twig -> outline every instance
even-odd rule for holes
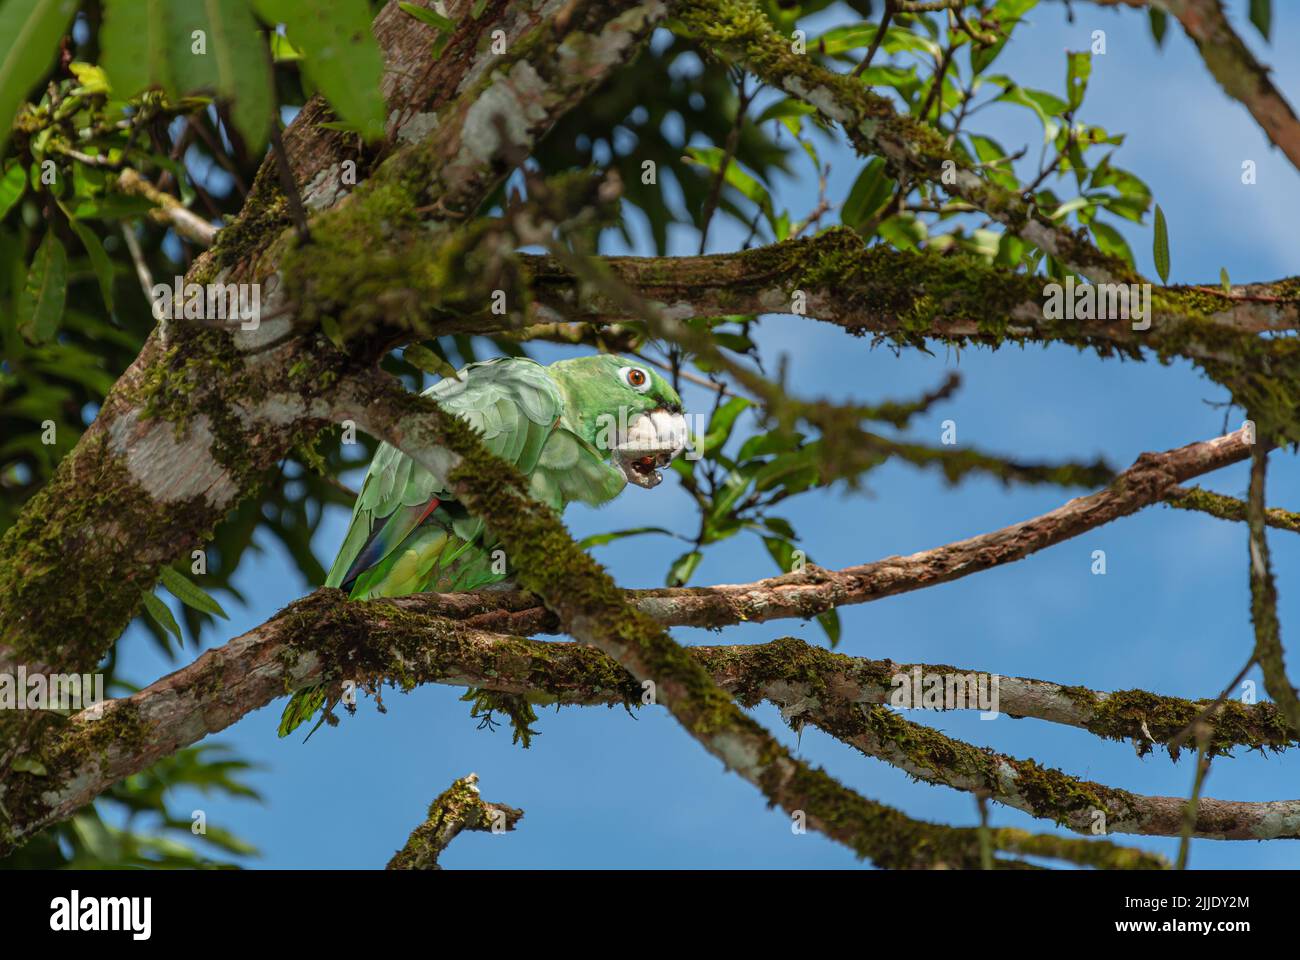
[[[869,48],[863,59],[854,69],[851,74],[852,77],[858,77],[868,69],[882,43],[894,11],[894,0],[886,0],[880,24]]]
[[[128,223],[122,222],[120,228],[133,263],[146,301],[152,304],[152,291],[154,284],[151,272],[145,260],[143,252],[131,227]]]
[[[724,397],[730,392],[725,384],[712,381],[701,377],[679,368],[675,372],[671,365],[647,356],[643,352],[633,351],[628,351],[634,356],[666,372],[675,373],[682,379],[718,393]]]
[[[747,110],[757,90],[752,93],[747,92],[743,76],[739,85],[739,99],[735,118],[726,140],[723,154],[703,210],[700,234],[699,254],[704,254],[706,247],[710,224],[719,202],[722,188],[727,170],[734,157]]]
[[[477,786],[478,774],[472,773],[457,780],[431,803],[425,821],[412,832],[403,848],[394,855],[387,865],[387,870],[439,870],[438,858],[453,839],[465,830],[496,833],[512,831],[524,814],[523,810],[482,800]]]
[[[1249,555],[1249,578],[1251,598],[1251,617],[1255,632],[1255,645],[1252,657],[1259,664],[1264,675],[1265,687],[1293,730],[1300,731],[1300,700],[1287,674],[1276,606],[1276,592],[1266,535],[1265,481],[1270,444],[1261,435],[1250,448],[1251,466],[1248,505]]]
[[[1191,796],[1186,806],[1180,840],[1179,852],[1175,869],[1186,870],[1191,842],[1195,831],[1203,786],[1210,767],[1210,760],[1208,756],[1209,730],[1205,724],[1198,724],[1196,732],[1198,743],[1196,770]]]
[[[272,121],[270,135],[283,191],[288,201],[291,214],[297,230],[300,242],[304,244],[310,242],[310,234],[305,211],[282,140],[278,119]]]
[[[174,197],[151,184],[134,169],[126,168],[119,174],[117,185],[122,192],[149,200],[157,208],[150,214],[153,219],[172,226],[181,236],[205,246],[211,246],[217,232],[217,228],[196,215],[185,207]]]

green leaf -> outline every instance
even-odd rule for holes
[[[1228,272],[1225,267],[1220,269],[1220,276],[1221,286],[1225,295],[1231,295],[1231,284]]]
[[[441,31],[448,33],[454,32],[456,25],[455,21],[443,15],[432,9],[420,6],[414,3],[406,2],[400,2],[398,5],[401,10],[411,16]]]
[[[19,292],[17,310],[19,328],[30,341],[41,343],[50,340],[57,331],[62,319],[66,296],[67,274],[67,255],[64,247],[51,229],[47,231],[30,268],[24,288]]]
[[[1060,117],[1071,107],[1068,102],[1045,91],[1029,89],[1020,86],[1008,77],[1000,75],[996,77],[991,77],[989,81],[1005,86],[1004,92],[996,98],[996,101],[1012,103],[1026,107],[1036,114],[1044,127],[1045,139],[1050,140],[1054,138],[1061,127],[1053,118]]]
[[[317,710],[321,708],[325,701],[324,686],[311,686],[295,692],[284,709],[278,729],[278,736],[282,738],[289,735],[299,726],[311,718]]]
[[[231,117],[241,136],[255,154],[265,146],[273,113],[270,65],[261,30],[244,0],[207,0],[200,4],[185,0],[172,0],[167,21],[174,92],[184,94],[205,90],[214,91],[219,98],[232,102]],[[202,43],[194,34],[203,30]]]
[[[186,605],[194,609],[228,619],[228,616],[218,603],[204,591],[171,567],[163,566],[160,572],[161,582],[169,591]]]
[[[77,0],[4,0],[0,5],[0,150],[5,146],[19,107],[33,87],[53,65],[60,41],[78,6]]]
[[[859,232],[885,205],[894,187],[894,181],[885,175],[885,161],[879,157],[874,157],[864,167],[855,181],[841,210],[841,222]]]
[[[386,108],[382,94],[383,58],[372,32],[369,5],[365,0],[325,0],[307,5],[298,0],[251,0],[259,15],[268,22],[284,24],[290,41],[303,55],[301,66],[311,83],[321,91],[339,118],[371,141],[383,139],[385,132]]]
[[[1099,221],[1094,221],[1090,226],[1099,249],[1104,253],[1124,259],[1130,266],[1134,265],[1132,252],[1128,244],[1118,230],[1106,223]]]
[[[0,176],[0,220],[2,220],[23,195],[26,187],[27,175],[21,163],[15,163]]]
[[[429,348],[418,343],[411,343],[403,350],[403,358],[409,363],[421,370],[444,378],[457,376],[457,370],[445,359]]]
[[[102,65],[116,99],[128,99],[149,88],[173,88],[170,69],[172,54],[168,47],[168,5],[166,0],[107,0],[104,10],[104,21],[100,36],[102,48]]]
[[[167,633],[174,635],[179,643],[183,645],[182,632],[169,607],[151,592],[147,591],[143,593],[144,609],[155,623]]]
[[[685,586],[703,558],[703,554],[699,551],[690,551],[675,560],[670,569],[666,581],[668,586],[673,587]]]
[[[841,622],[837,610],[832,609],[819,614],[815,618],[826,634],[832,649],[837,646],[841,637]]]
[[[74,220],[70,219],[68,223],[85,248],[98,281],[102,296],[110,314],[114,309],[113,289],[114,277],[114,269],[112,261],[96,234],[90,229]]]
[[[289,62],[301,60],[302,54],[288,40],[284,35],[278,32],[273,32],[269,34],[270,47],[273,59],[277,62]]]
[[[584,549],[606,544],[621,539],[646,534],[661,534],[673,537],[678,536],[672,531],[661,527],[649,526],[644,526],[588,536],[579,541],[578,545]]]
[[[1157,203],[1155,207],[1153,252],[1156,270],[1163,284],[1167,284],[1170,268],[1169,238],[1166,221],[1161,207]]]
[[[1271,18],[1271,0],[1251,0],[1249,10],[1249,18],[1266,41],[1270,40]]]
[[[743,411],[751,406],[750,401],[742,397],[732,397],[718,407],[711,418],[703,442],[703,454],[707,456],[711,452],[722,448],[727,442],[734,428],[736,420]]]
[[[1157,48],[1162,47],[1166,33],[1168,20],[1166,11],[1152,6],[1149,10],[1150,29]]]
[[[783,574],[792,572],[794,545],[786,539],[773,537],[762,537],[763,543],[779,569]]]
[[[1076,110],[1082,105],[1086,91],[1092,67],[1091,54],[1087,52],[1067,52],[1067,75],[1066,86],[1071,111]]]
[[[735,189],[752,202],[759,208],[770,225],[775,227],[776,217],[768,189],[754,177],[742,169],[736,159],[732,158],[725,168],[724,182]],[[687,156],[705,166],[716,175],[721,168],[724,153],[719,147],[686,147]]]

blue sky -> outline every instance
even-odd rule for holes
[[[787,817],[708,755],[660,709],[571,708],[542,714],[531,750],[511,746],[509,730],[477,731],[457,688],[432,686],[385,696],[386,715],[366,701],[336,728],[322,728],[308,743],[275,737],[282,701],[253,714],[216,738],[262,766],[252,779],[267,797],[264,804],[182,795],[177,799],[261,848],[249,867],[381,867],[420,820],[431,798],[458,776],[477,771],[485,797],[526,809],[514,834],[462,836],[442,858],[446,867],[850,867],[853,854],[815,834],[793,835]],[[842,653],[947,664],[1109,690],[1140,688],[1190,697],[1213,696],[1237,671],[1251,650],[1244,527],[1159,506],[1008,566],[925,591],[843,609]],[[1107,53],[1096,57],[1082,120],[1129,134],[1115,161],[1147,180],[1170,222],[1173,282],[1216,282],[1221,266],[1239,283],[1295,274],[1294,224],[1300,220],[1300,179],[1241,107],[1223,95],[1176,24],[1157,52],[1142,13],[1075,4],[1072,25],[1061,4],[1047,3],[1019,31],[996,67],[1031,87],[1062,92],[1066,50],[1088,49],[1093,29],[1106,30]],[[773,316],[759,325],[764,357],[789,356],[791,386],[800,393],[869,402],[917,395],[957,369],[965,382],[958,396],[915,425],[914,436],[937,444],[941,420],[954,419],[961,444],[1032,459],[1104,457],[1121,468],[1143,451],[1165,449],[1222,433],[1224,392],[1186,364],[1104,362],[1066,347],[894,353],[805,318]],[[862,493],[815,492],[785,510],[815,562],[836,568],[932,547],[1042,513],[1074,494],[971,481],[951,490],[930,474],[891,464],[871,474]],[[988,722],[957,712],[908,715],[957,736],[1104,783],[1151,794],[1186,795],[1193,767],[1065,727],[1004,717]],[[973,824],[975,804],[967,794],[919,783],[810,729],[797,739],[766,706],[754,714],[810,763],[824,766],[850,787],[920,818]],[[263,554],[248,553],[235,581],[249,599],[209,638],[213,645],[256,625],[311,588],[268,537]],[[671,478],[654,492],[630,491],[603,511],[572,507],[566,519],[577,536],[651,522],[686,533],[695,529],[691,502]],[[1244,754],[1215,761],[1206,795],[1243,800],[1289,799],[1300,781],[1282,758]],[[681,544],[650,536],[597,547],[596,555],[625,586],[658,586]],[[709,551],[693,583],[744,582],[775,572],[759,540],[741,535]],[[1296,844],[1197,841],[1192,867],[1288,867],[1297,865]],[[1283,55],[1300,22],[1295,4],[1274,3],[1274,45],[1265,47],[1249,24],[1237,24],[1293,101],[1300,95],[1300,61]],[[1300,545],[1292,535],[1271,533],[1284,634],[1294,649]],[[1008,105],[980,113],[976,127],[1035,159],[1041,134],[1031,114]],[[673,631],[682,643],[759,642],[790,634],[823,643],[818,627],[793,621],[738,627],[719,635],[686,629]],[[171,669],[137,627],[123,641],[123,676],[142,684]],[[863,162],[827,140],[831,198],[845,197]],[[1296,458],[1280,452],[1270,473],[1270,503],[1295,508]],[[781,182],[778,198],[798,219],[817,202],[815,181],[793,177]],[[317,534],[317,553],[331,558],[346,529],[347,511],[331,508]],[[1153,277],[1150,228],[1120,222],[1144,273]],[[1235,496],[1245,493],[1247,473],[1240,465],[1206,477],[1206,486]],[[1014,810],[992,805],[993,824],[1052,829]],[[732,249],[742,236],[718,219],[710,248]],[[1176,840],[1117,838],[1173,856]],[[685,229],[672,237],[680,253],[692,253],[698,238]],[[1106,550],[1108,575],[1091,575],[1091,553]],[[1257,162],[1258,184],[1240,183],[1242,160]],[[853,15],[832,10],[816,18],[817,30]],[[706,411],[710,396],[691,389],[687,406]],[[543,360],[569,355],[557,348],[538,352]]]

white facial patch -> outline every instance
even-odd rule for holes
[[[688,437],[687,423],[683,415],[662,410],[655,410],[648,413],[639,413],[630,422],[614,450],[614,459],[628,481],[644,488],[656,487],[663,477],[656,468],[666,466],[685,449]]]

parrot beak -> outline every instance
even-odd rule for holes
[[[625,438],[614,450],[614,460],[628,482],[647,489],[657,486],[662,480],[662,475],[657,468],[665,467],[686,448],[687,436],[687,424],[682,414],[657,409],[646,413],[640,413],[629,424]]]

